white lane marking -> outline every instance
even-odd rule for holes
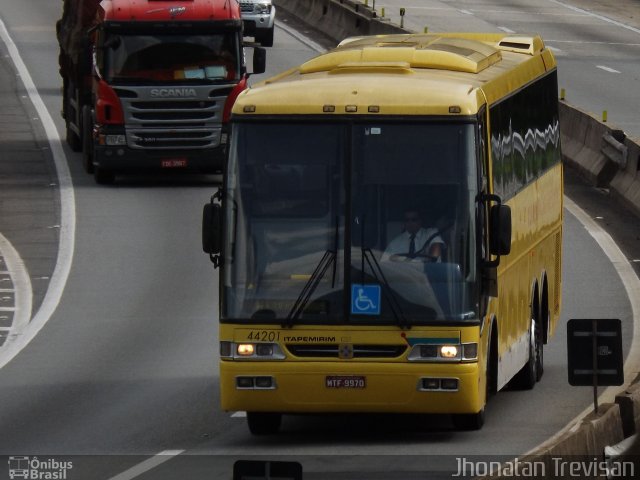
[[[565,56],[566,56],[566,53],[562,50],[556,47],[548,46],[548,47],[556,57]]]
[[[631,305],[633,321],[633,336],[629,353],[623,367],[625,383],[619,387],[608,387],[598,396],[598,404],[615,402],[615,395],[625,390],[640,373],[640,281],[631,264],[608,233],[581,208],[565,195],[564,204],[566,208],[584,227],[595,240],[613,265],[623,284]],[[565,433],[573,428],[585,417],[593,411],[593,407],[589,406],[553,436],[525,454],[526,456],[547,445],[551,445]]]
[[[621,73],[621,72],[612,68],[600,65],[597,65],[596,67],[610,73]]]
[[[498,29],[506,33],[510,34],[514,34],[516,32],[506,27],[499,26]]]
[[[14,294],[14,307],[1,307],[0,311],[14,311],[12,323],[6,341],[0,348],[0,352],[8,351],[13,345],[19,341],[21,331],[27,326],[31,318],[33,295],[31,281],[25,265],[22,259],[11,243],[0,233],[0,251],[7,269],[6,272],[11,278],[13,285],[13,289],[2,289],[3,293],[12,291]],[[2,357],[0,353],[0,363]]]
[[[61,222],[58,251],[55,268],[45,296],[38,311],[28,324],[20,332],[16,331],[11,333],[18,334],[16,339],[0,352],[0,369],[10,362],[38,333],[52,316],[60,302],[71,268],[75,242],[75,196],[71,177],[59,134],[51,117],[21,57],[17,47],[10,36],[4,23],[0,18],[0,37],[5,44],[9,54],[18,72],[26,91],[42,122],[51,150],[57,174],[60,194],[60,218]],[[29,294],[27,293],[16,293],[16,297]]]
[[[245,411],[236,411],[238,412],[234,412],[231,416],[233,418],[246,418],[247,415]]]
[[[550,2],[571,10],[579,13],[593,17],[606,22],[626,29],[632,31],[636,33],[640,33],[640,29],[634,27],[601,15],[570,5],[564,3],[558,0],[547,0]]]
[[[306,46],[315,51],[319,53],[325,52],[327,50],[316,42],[298,32],[284,23],[277,21],[275,25],[294,38],[299,41]]]
[[[467,15],[474,15],[471,11],[462,9],[458,11],[461,13]]]
[[[186,450],[167,450],[162,452],[161,452],[150,458],[119,474],[109,479],[110,480],[130,480],[141,475],[146,472],[179,455]]]

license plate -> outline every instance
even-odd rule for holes
[[[185,159],[166,159],[161,161],[161,167],[164,168],[183,168],[187,166],[187,160]]]
[[[326,379],[325,384],[327,388],[361,389],[366,388],[366,376],[327,376]]]

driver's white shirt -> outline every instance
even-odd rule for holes
[[[431,246],[436,243],[444,244],[443,240],[437,233],[437,229],[433,228],[423,229],[425,228],[421,228],[416,232],[415,241],[415,251],[417,252],[423,249],[422,252],[427,255]],[[388,260],[391,255],[400,254],[408,254],[410,249],[411,235],[406,231],[405,231],[393,239],[385,250],[381,258],[381,261]],[[427,243],[429,244],[425,246],[425,242],[432,236],[434,237]]]

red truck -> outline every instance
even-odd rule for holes
[[[114,182],[115,173],[169,169],[206,173],[219,172],[223,168],[228,137],[227,122],[231,108],[238,94],[246,88],[249,74],[244,63],[242,20],[237,0],[63,0],[63,16],[57,23],[57,35],[60,48],[60,72],[63,79],[63,117],[66,122],[66,140],[74,151],[83,151],[83,166],[101,184]],[[265,49],[254,47],[252,74],[265,71]]]

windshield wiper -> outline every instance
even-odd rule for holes
[[[324,276],[329,266],[333,265],[332,276],[332,288],[335,287],[337,268],[337,252],[339,244],[339,217],[336,216],[334,234],[334,246],[333,250],[327,250],[316,267],[309,279],[300,293],[287,317],[286,322],[284,322],[283,327],[291,327],[304,311],[308,303],[311,296]]]
[[[361,247],[361,253],[363,258],[368,264],[372,274],[378,283],[382,284],[383,288],[382,291],[389,305],[389,307],[398,325],[402,328],[411,328],[411,325],[405,316],[395,293],[393,289],[392,289],[371,249],[367,247]]]
[[[318,264],[302,290],[283,324],[283,327],[291,327],[296,320],[300,317],[306,307],[311,296],[317,287],[326,272],[333,262],[334,266],[336,262],[336,252],[332,250],[327,250]]]

